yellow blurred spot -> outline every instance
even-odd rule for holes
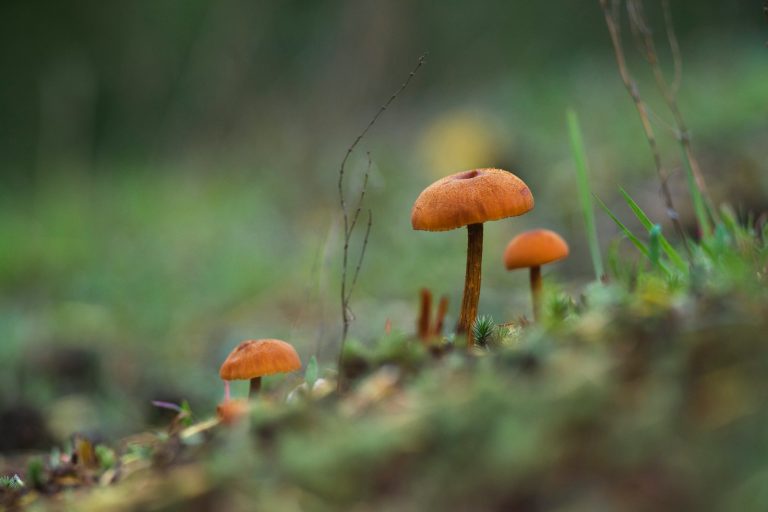
[[[492,120],[480,113],[461,110],[447,113],[434,120],[425,130],[420,141],[420,151],[424,159],[428,173],[436,179],[461,170],[495,166],[501,153],[500,137],[494,132]]]

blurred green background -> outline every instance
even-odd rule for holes
[[[163,418],[148,401],[187,399],[204,415],[222,394],[217,368],[232,346],[246,338],[279,337],[295,344],[304,360],[317,353],[323,367],[333,365],[341,328],[338,298],[341,239],[336,181],[339,163],[350,143],[426,51],[427,63],[363,142],[349,164],[349,194],[359,189],[367,149],[373,161],[367,201],[373,212],[373,228],[353,307],[352,336],[365,341],[381,333],[388,318],[396,331],[412,332],[419,287],[451,296],[450,325],[463,291],[465,233],[424,233],[410,229],[410,208],[419,191],[437,178],[466,168],[496,166],[512,170],[531,186],[537,208],[527,216],[487,224],[481,311],[503,322],[529,313],[525,273],[505,273],[500,258],[507,240],[530,226],[558,229],[572,245],[572,257],[544,274],[575,294],[591,275],[565,126],[565,108],[572,107],[582,116],[595,193],[613,205],[623,185],[652,217],[667,227],[651,160],[636,113],[619,79],[598,2],[419,1],[253,2],[242,0],[81,1],[77,2],[7,0],[0,4],[0,440],[3,450],[39,446],[77,430],[119,435]],[[766,29],[759,3],[675,1],[672,7],[684,62],[680,103],[694,137],[694,147],[717,201],[728,200],[741,213],[764,211],[767,197],[765,142],[768,133]],[[684,219],[690,216],[675,140],[657,120],[664,160]],[[669,121],[649,73],[628,39],[626,44],[642,95]],[[617,235],[610,221],[598,213],[604,246]],[[659,6],[649,1],[649,14],[664,42]],[[668,52],[662,52],[665,70],[671,71]]]

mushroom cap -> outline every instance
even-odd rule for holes
[[[553,231],[545,229],[536,229],[521,233],[513,238],[506,247],[504,254],[504,262],[508,270],[539,266],[565,258],[569,253],[569,246],[563,238]]]
[[[438,231],[452,230],[460,227],[524,214],[533,208],[534,200],[530,190],[522,180],[510,172],[499,169],[487,168],[460,172],[440,179],[423,190],[414,203],[411,217],[413,229],[417,230]]]
[[[295,371],[301,368],[301,362],[295,349],[289,343],[275,339],[261,339],[259,340],[248,340],[241,343],[230,353],[220,368],[220,377],[224,380],[243,380],[280,373]]]
[[[217,406],[216,410],[217,416],[222,423],[227,425],[231,425],[235,423],[245,416],[249,411],[249,404],[247,400],[229,400],[223,402]]]

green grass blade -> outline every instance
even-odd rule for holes
[[[653,228],[654,224],[640,207],[622,187],[619,187],[619,191],[627,204],[644,227],[650,232]],[[662,248],[676,268],[684,272],[686,271],[688,267],[685,261],[669,242],[663,234],[659,232],[659,242]]]
[[[654,267],[658,267],[660,264],[660,241],[663,236],[661,231],[661,227],[658,223],[652,226],[649,232],[649,255],[651,262]]]
[[[707,238],[712,235],[712,226],[710,222],[711,214],[708,210],[701,192],[695,181],[693,174],[692,166],[687,153],[681,143],[682,155],[682,159],[685,165],[687,183],[692,201],[698,225],[702,238]]]
[[[567,120],[570,143],[577,174],[577,184],[579,192],[580,203],[584,219],[589,248],[596,279],[599,281],[604,276],[604,268],[598,240],[592,197],[589,182],[588,169],[582,137],[577,115],[573,109],[567,109]]]
[[[595,196],[595,199],[608,216],[612,219],[622,232],[630,241],[642,254],[650,259],[650,255],[647,246],[630,231],[607,206],[602,200]]]
[[[605,203],[596,196],[594,197],[598,204],[613,221],[636,248],[647,258],[653,263],[653,259],[649,249],[642,241],[629,230],[608,207]],[[662,261],[658,261],[658,266],[668,274],[670,273],[669,269]]]
[[[318,379],[319,373],[319,369],[317,360],[314,354],[310,359],[306,367],[305,372],[305,381],[307,385],[309,390],[311,391],[315,383]]]

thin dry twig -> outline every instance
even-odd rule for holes
[[[339,350],[338,375],[338,382],[340,390],[342,385],[342,372],[341,366],[345,342],[348,335],[350,324],[354,317],[349,305],[354,288],[356,284],[365,254],[372,225],[372,211],[368,209],[368,219],[358,259],[350,280],[349,271],[349,252],[351,240],[362,210],[367,189],[371,166],[371,157],[367,152],[367,165],[364,175],[360,193],[354,211],[350,214],[344,192],[344,180],[348,159],[362,140],[383,114],[395,100],[408,86],[425,61],[426,54],[420,56],[416,65],[401,85],[378,110],[365,127],[357,136],[348,148],[341,162],[338,173],[338,191],[344,226],[341,285],[340,294],[342,314],[342,330],[341,345]]]
[[[673,95],[677,96],[682,80],[682,61],[680,49],[672,21],[671,10],[670,5],[668,0],[662,0],[662,6],[665,22],[665,29],[673,63],[673,80],[670,87]]]
[[[372,212],[369,208],[368,213],[368,221],[366,226],[366,230],[364,235],[363,242],[357,263],[355,268],[347,297],[347,303],[351,297],[351,293],[357,281],[360,270],[364,257],[367,246],[371,228],[372,226]]]
[[[706,201],[711,206],[712,202],[708,193],[707,187],[691,145],[691,138],[684,118],[679,108],[677,100],[677,92],[681,78],[681,59],[677,40],[672,23],[670,6],[668,0],[662,0],[662,8],[664,13],[667,37],[669,43],[675,70],[675,77],[672,84],[668,83],[660,66],[652,32],[647,21],[642,0],[627,0],[627,7],[631,26],[639,35],[644,57],[650,65],[657,87],[674,119],[676,126],[676,137],[682,147],[689,162],[696,185]],[[714,208],[709,209],[714,215]]]
[[[599,0],[610,36],[620,76],[623,83],[634,103],[642,124],[646,139],[652,154],[656,171],[661,185],[661,191],[669,217],[676,231],[684,244],[690,260],[692,256],[667,183],[667,177],[662,164],[660,152],[657,143],[655,134],[649,118],[648,109],[639,92],[638,86],[629,71],[622,42],[619,15],[618,2],[615,0],[609,4],[609,0]]]
[[[345,309],[348,320],[352,320],[353,316],[348,306],[351,295],[355,285],[364,256],[372,223],[372,212],[368,210],[368,221],[358,261],[354,271],[352,280],[347,290],[347,273],[350,241],[359,217],[367,188],[372,163],[370,155],[370,152],[366,152],[367,158],[367,163],[360,194],[357,205],[350,223],[346,210],[343,210],[344,218],[344,227],[343,271],[342,275],[341,290],[342,305]],[[344,208],[343,192],[340,196],[341,200],[342,208]],[[346,330],[343,337],[346,338]]]

